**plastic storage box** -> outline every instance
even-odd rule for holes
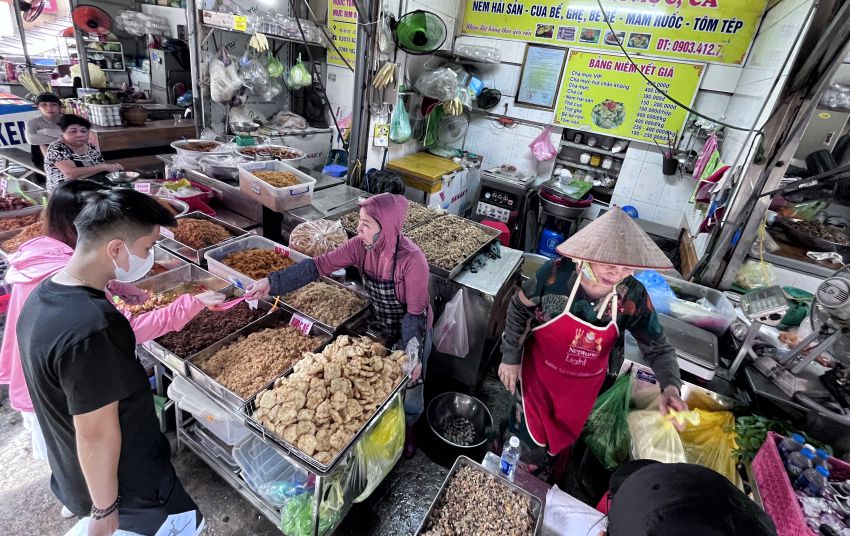
[[[237,445],[233,452],[235,461],[242,470],[242,477],[252,490],[259,493],[259,488],[264,484],[274,482],[305,481],[308,477],[304,470],[293,464],[254,435],[250,435]]]
[[[679,319],[692,325],[711,332],[718,336],[722,336],[736,318],[735,309],[722,292],[700,285],[667,276],[663,276],[667,283],[681,300],[671,300],[666,304],[669,308],[669,316]],[[705,297],[715,310],[709,311],[691,302]]]
[[[251,434],[241,419],[226,410],[187,379],[179,375],[175,375],[171,384],[168,389],[168,395],[177,405],[179,409],[189,412],[208,430],[227,445],[235,445]]]
[[[196,423],[191,429],[192,434],[205,452],[210,456],[218,459],[234,472],[236,472],[240,469],[233,455],[233,447],[225,445],[218,440],[212,433],[199,423]]]
[[[240,190],[270,209],[279,212],[311,205],[316,180],[308,175],[283,162],[274,160],[238,164]],[[298,176],[300,184],[279,188],[271,185],[254,175],[253,172],[262,170],[288,172]]]
[[[240,288],[245,288],[255,280],[222,263],[221,259],[233,253],[250,249],[265,249],[272,250],[283,256],[292,258],[297,263],[310,257],[265,238],[257,236],[248,236],[207,251],[204,256],[207,262],[208,269],[211,273],[228,281]]]

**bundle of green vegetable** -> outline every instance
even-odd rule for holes
[[[817,448],[821,448],[832,454],[832,448],[812,438],[799,430],[788,421],[782,420],[774,420],[756,415],[742,416],[736,419],[736,430],[738,434],[738,448],[736,452],[744,461],[751,461],[766,439],[768,431],[772,431],[783,436],[787,437],[794,433],[801,433],[807,442]]]

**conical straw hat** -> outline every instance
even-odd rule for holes
[[[559,245],[556,249],[558,253],[569,258],[597,263],[624,266],[639,269],[655,269],[664,270],[673,268],[672,263],[635,221],[618,207],[613,208]]]

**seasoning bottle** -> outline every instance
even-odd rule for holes
[[[583,137],[581,132],[576,132],[574,136],[573,141],[574,143],[581,144],[583,140]]]
[[[610,157],[605,157],[602,161],[601,167],[604,169],[610,169],[613,165],[613,159]]]
[[[579,161],[583,164],[587,164],[591,161],[591,157],[590,153],[582,153],[579,158]]]
[[[597,144],[597,138],[594,136],[589,136],[587,140],[587,145],[591,147],[595,147]]]
[[[595,154],[591,156],[590,161],[590,165],[594,167],[599,167],[601,163],[601,156],[596,154]]]

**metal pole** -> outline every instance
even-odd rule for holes
[[[349,166],[348,183],[358,187],[363,172],[362,165],[365,161],[368,149],[370,121],[371,117],[368,105],[366,101],[367,89],[371,82],[372,75],[368,60],[369,52],[373,49],[375,32],[368,32],[368,26],[359,23],[357,31],[354,94],[352,113],[351,136],[349,143]],[[366,12],[360,14],[368,21],[377,20],[380,2],[376,0],[365,0],[360,4]],[[358,160],[361,164],[359,170],[360,176],[354,177],[352,173]]]
[[[22,47],[23,54],[24,56],[25,66],[30,75],[32,75],[32,66],[27,47],[26,34],[23,24],[23,19],[20,10],[19,4],[16,1],[13,8],[15,15]]]
[[[201,65],[204,57],[199,32],[203,35],[202,30],[198,21],[198,11],[195,0],[188,0],[186,4],[187,30],[187,37],[189,46],[191,69],[190,68],[193,100],[193,119],[196,129],[197,136],[206,125],[206,116],[204,107],[203,92],[203,87],[200,81]],[[211,28],[209,31],[214,32]]]
[[[88,68],[88,64],[86,51],[82,33],[76,25],[72,23],[74,31],[75,42],[77,47],[77,53],[81,76],[82,84],[83,88],[90,88],[90,76]],[[72,13],[78,6],[78,0],[71,0],[70,2]]]

